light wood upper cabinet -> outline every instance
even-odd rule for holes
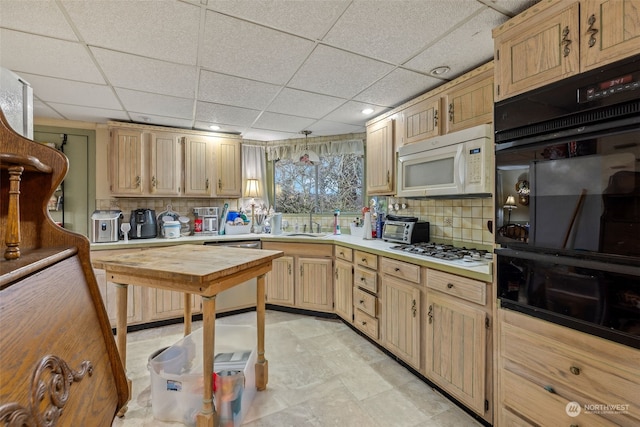
[[[150,187],[149,191],[152,195],[163,196],[176,196],[180,194],[181,190],[181,164],[182,158],[180,137],[174,134],[152,133],[150,137]]]
[[[433,96],[435,97],[425,99],[407,108],[401,112],[403,119],[403,126],[400,134],[402,139],[398,142],[402,145],[409,144],[439,135],[441,119],[440,114],[440,96]]]
[[[447,115],[446,124],[446,133],[452,132],[487,123],[493,122],[493,106],[494,102],[493,95],[494,90],[493,85],[494,77],[492,67],[490,69],[475,77],[463,83],[457,85],[444,95],[444,103]]]
[[[185,167],[184,174],[184,194],[188,196],[201,196],[210,197],[216,195],[215,175],[215,142],[212,138],[200,136],[189,135],[184,138]]]
[[[579,62],[580,48],[579,3],[561,2],[546,2],[542,5],[534,6],[493,31],[495,46],[494,58],[495,64],[495,100],[499,101],[506,98],[559,80],[580,72]]]
[[[640,53],[640,0],[583,0],[577,1],[547,0],[539,3],[493,30],[495,46],[495,100],[498,101],[549,84],[578,73],[587,71]]]
[[[640,0],[583,0],[581,4],[581,70],[586,71],[640,53]]]
[[[394,177],[395,165],[394,136],[394,121],[391,119],[386,119],[367,126],[366,139],[366,181],[367,193],[370,195],[392,195],[395,191],[395,181]]]
[[[241,157],[242,153],[240,141],[227,139],[219,139],[217,143],[216,157],[217,161],[217,169],[218,177],[216,195],[220,197],[242,197],[242,179],[241,175],[242,161]]]
[[[145,184],[146,180],[144,164],[144,160],[146,155],[144,148],[143,137],[143,133],[139,131],[126,129],[114,129],[111,133],[111,142],[108,155],[110,164],[109,173],[110,191],[115,195],[130,196],[141,195],[146,192]]]

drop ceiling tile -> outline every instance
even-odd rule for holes
[[[347,0],[301,1],[288,1],[258,2],[254,0],[238,0],[234,1],[222,0],[209,0],[207,7],[210,9],[265,25],[266,26],[313,39],[319,39],[323,37],[335,21],[351,2]]]
[[[202,102],[197,102],[196,119],[197,121],[204,122],[211,124],[220,124],[240,126],[250,126],[256,119],[260,113],[260,111],[243,108],[210,103]]]
[[[99,84],[105,84],[104,80],[86,50],[82,44],[2,29],[0,33],[0,63],[4,67],[14,71],[18,74],[25,73],[35,74]]]
[[[243,139],[253,140],[258,141],[280,141],[295,138],[300,138],[300,132],[281,132],[265,130],[255,129],[251,129],[243,133]]]
[[[34,118],[49,118],[61,120],[65,118],[59,114],[54,110],[47,105],[37,99],[34,99],[33,104],[33,114]]]
[[[129,118],[125,112],[121,111],[78,106],[54,103],[48,103],[48,105],[68,120],[73,120],[100,123],[105,123],[110,120],[129,121]]]
[[[341,134],[360,133],[366,131],[364,124],[360,126],[342,123],[328,121],[326,120],[322,120],[317,122],[307,128],[312,131],[314,136],[327,136]]]
[[[206,15],[206,26],[201,56],[201,66],[210,70],[275,84],[283,84],[287,82],[314,47],[314,43],[308,40],[213,12],[209,10]]]
[[[204,101],[222,104],[259,109],[265,108],[274,98],[282,86],[280,86],[213,72],[201,70],[198,99]]]
[[[284,132],[289,132],[298,133],[306,128],[316,121],[315,120],[287,115],[265,112],[257,120],[252,127],[256,129],[260,129]]]
[[[385,1],[355,0],[323,40],[332,45],[373,58],[397,64],[401,64],[449,29],[456,23],[461,21],[483,5],[474,0],[419,0]]]
[[[156,93],[186,98],[194,97],[197,71],[195,66],[176,64],[98,48],[91,48],[91,51],[111,84],[116,87]]]
[[[417,56],[405,65],[410,68],[424,72],[428,72],[435,67],[447,65],[452,69],[445,77],[452,79],[492,59],[494,54],[494,45],[492,37],[492,29],[509,19],[504,15],[489,8],[485,9],[464,25],[456,29],[447,37],[434,44],[430,49]],[[455,51],[455,55],[450,54]]]
[[[116,92],[128,112],[153,115],[192,120],[193,117],[194,99],[173,97],[164,95],[135,91],[126,89],[116,88]]]
[[[374,105],[355,101],[349,101],[335,110],[322,119],[330,121],[344,123],[354,125],[363,125],[367,121],[390,110],[389,108]],[[361,112],[366,108],[371,108],[374,110],[371,114],[365,115]]]
[[[29,32],[42,35],[73,41],[79,41],[56,2],[42,0],[32,1],[0,0],[0,27],[10,29]]]
[[[62,0],[63,5],[87,44],[188,65],[195,65],[197,57],[200,11],[199,7],[178,1],[90,1]]]
[[[315,49],[313,53],[291,80],[288,85],[290,87],[349,99],[391,71],[395,67],[387,64],[326,46],[320,45]]]
[[[402,69],[397,69],[392,72],[381,79],[365,90],[354,97],[354,100],[389,107],[394,107],[399,105],[430,89],[443,84],[443,81],[426,75]]]
[[[287,88],[281,91],[273,102],[268,106],[267,111],[298,116],[318,119],[326,115],[344,103],[345,99],[323,95]]]
[[[56,102],[60,103],[109,109],[121,109],[121,106],[110,87],[102,85],[58,79],[30,74],[24,73],[21,77],[25,79],[32,87],[34,96],[46,102]]]

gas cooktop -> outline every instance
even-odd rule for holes
[[[410,244],[403,244],[390,247],[390,249],[434,259],[455,265],[471,267],[475,266],[486,265],[492,260],[493,254],[487,250],[462,247],[457,247],[450,245],[427,242]]]

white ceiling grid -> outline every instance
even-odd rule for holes
[[[0,0],[0,65],[15,72],[34,87],[34,116],[102,123],[113,120],[207,130],[216,123],[222,132],[241,133],[244,138],[263,141],[299,138],[302,130],[309,129],[317,136],[364,132],[364,122],[492,59],[493,51],[491,30],[538,0],[148,0],[126,1],[98,0]],[[447,64],[452,72],[439,78],[429,75],[430,69]],[[375,111],[367,117],[360,112],[367,106]]]

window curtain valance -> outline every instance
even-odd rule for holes
[[[364,143],[363,139],[354,139],[335,141],[325,141],[321,142],[309,140],[308,144],[304,139],[297,139],[285,144],[281,143],[277,145],[266,145],[267,161],[282,159],[290,159],[294,153],[303,150],[306,146],[321,156],[329,154],[353,154],[364,155]]]

